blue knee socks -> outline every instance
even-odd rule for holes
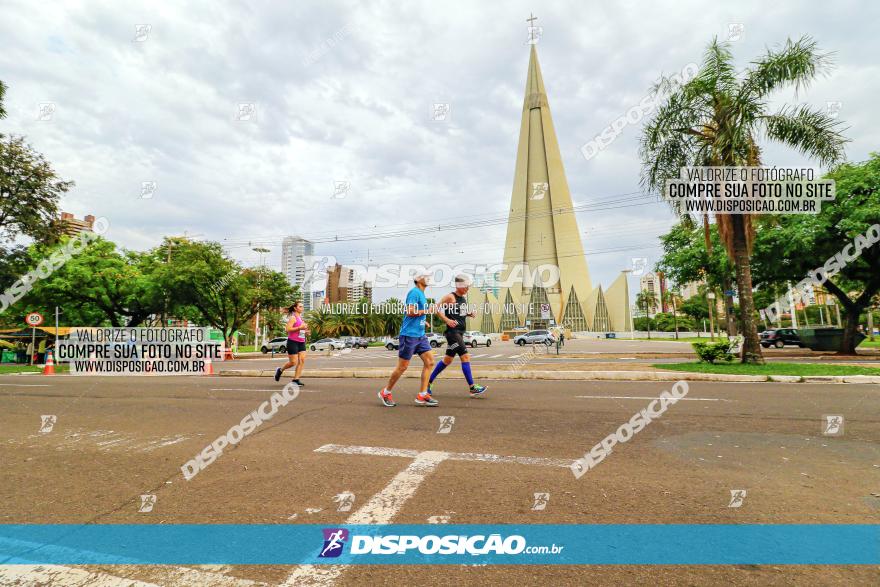
[[[433,382],[438,375],[445,369],[446,365],[443,361],[438,361],[431,375],[430,374],[429,382]]]
[[[464,374],[467,381],[468,385],[473,386],[474,382],[471,371],[471,367],[469,362],[462,362],[461,364],[462,370]]]

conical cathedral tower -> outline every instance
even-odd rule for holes
[[[593,290],[555,131],[535,45],[531,44],[504,255],[505,267],[499,276],[501,287],[497,293],[473,291],[469,301],[479,304],[478,315],[470,327],[488,332],[508,331],[524,326],[532,329],[564,326],[574,331],[594,330],[594,323],[603,325],[602,330],[610,330],[619,325],[623,331],[624,317],[620,320],[609,314],[604,295]],[[616,306],[626,308],[630,305],[622,299]]]

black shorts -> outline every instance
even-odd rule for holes
[[[304,342],[296,341],[289,339],[286,341],[287,351],[287,355],[296,355],[301,352],[306,352],[306,343]]]
[[[447,330],[445,334],[447,342],[447,348],[445,352],[446,356],[453,357],[457,355],[461,356],[468,353],[468,350],[463,339],[463,331],[457,330]]]

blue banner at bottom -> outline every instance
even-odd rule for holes
[[[300,525],[57,525],[0,525],[0,564],[168,564],[181,565],[206,564],[255,565],[298,564],[390,564],[685,565],[770,564],[880,565],[880,525],[715,525],[711,524],[655,525],[365,525],[336,526]]]

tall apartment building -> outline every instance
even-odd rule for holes
[[[372,301],[372,283],[362,280],[361,276],[351,268],[337,264],[328,270],[326,296],[330,304],[356,302],[365,297],[371,303]]]
[[[306,311],[312,309],[311,283],[304,283],[308,268],[311,272],[312,267],[306,267],[305,257],[314,257],[314,243],[298,236],[288,236],[282,240],[282,253],[281,270],[291,285],[300,286],[300,294]]]
[[[660,311],[667,311],[662,299],[666,288],[665,279],[662,273],[647,272],[640,278],[640,291],[647,292],[650,294],[653,301],[648,308],[648,315],[653,318]],[[644,307],[640,307],[639,310],[644,311]]]
[[[61,233],[70,236],[75,236],[85,231],[92,231],[94,227],[95,216],[91,215],[87,215],[81,220],[76,218],[72,213],[62,212],[60,217],[57,221]]]

